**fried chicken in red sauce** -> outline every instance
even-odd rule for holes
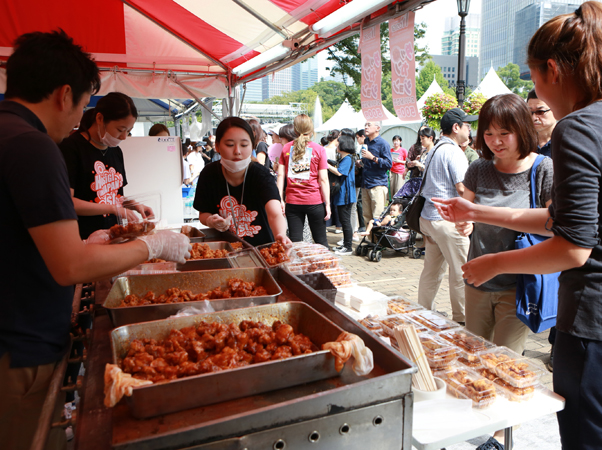
[[[275,242],[269,247],[265,247],[260,250],[260,252],[263,257],[268,265],[273,266],[277,265],[281,263],[289,261],[289,258],[287,254],[287,250],[281,242]]]
[[[109,230],[109,235],[111,239],[124,238],[134,237],[139,236],[145,235],[149,233],[155,228],[155,224],[152,222],[132,222],[134,223],[129,223],[125,226],[120,225],[116,225],[112,226]]]
[[[228,255],[228,251],[224,249],[220,249],[212,250],[208,244],[202,243],[192,243],[191,257],[187,260],[211,259],[216,258],[224,258]]]
[[[254,282],[246,282],[240,279],[234,278],[228,280],[228,287],[223,291],[220,286],[206,293],[193,294],[191,290],[182,290],[178,288],[170,288],[164,294],[157,297],[153,292],[149,291],[142,297],[132,294],[128,295],[121,302],[119,307],[125,307],[157,304],[186,302],[219,299],[225,299],[237,297],[249,297],[262,296],[267,294],[266,289],[262,286],[256,286]]]
[[[152,339],[137,339],[132,341],[127,355],[123,360],[121,365],[123,372],[131,374],[134,378],[156,382],[167,381],[183,377],[241,367],[256,363],[273,360],[280,360],[317,351],[317,347],[303,334],[295,334],[291,326],[277,321],[271,326],[258,322],[242,321],[239,325],[201,322],[199,325],[171,331],[169,337],[159,341]]]

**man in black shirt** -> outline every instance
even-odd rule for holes
[[[16,39],[15,49],[7,63],[7,87],[4,100],[0,105],[0,233],[3,239],[0,249],[0,389],[0,447],[11,449],[29,449],[55,365],[68,351],[73,284],[111,277],[159,254],[174,260],[182,260],[189,246],[188,238],[166,236],[164,232],[148,238],[114,246],[86,244],[80,238],[65,163],[57,146],[80,121],[84,107],[100,86],[98,68],[86,53],[62,31],[49,33],[34,32]],[[59,428],[49,447],[56,448],[64,438],[64,432]]]

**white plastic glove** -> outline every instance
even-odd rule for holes
[[[227,231],[230,227],[232,218],[229,216],[225,219],[218,214],[214,214],[207,218],[207,226],[216,229],[221,232]]]
[[[163,230],[151,235],[138,237],[138,239],[144,241],[147,246],[149,253],[148,260],[157,258],[184,264],[186,262],[186,258],[190,258],[192,247],[189,238],[181,233],[177,233],[167,230]]]
[[[89,235],[89,237],[84,241],[88,244],[108,244],[110,240],[109,230],[101,229],[103,230],[98,230]]]

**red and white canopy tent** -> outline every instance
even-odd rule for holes
[[[3,0],[0,4],[0,66],[10,56],[14,39],[23,33],[61,28],[92,54],[102,72],[102,94],[116,90],[138,98],[194,98],[198,100],[203,97],[232,98],[234,87],[304,60],[338,41],[358,32],[362,19],[366,25],[379,23],[417,9],[433,0],[163,0]],[[0,92],[4,92],[6,75],[4,69],[0,68]]]

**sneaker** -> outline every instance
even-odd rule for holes
[[[339,234],[343,233],[342,229],[335,229],[334,232],[335,234]]]
[[[352,255],[353,253],[352,249],[343,247],[343,248],[340,249],[335,251],[335,254],[343,256]]]
[[[332,250],[336,252],[337,251],[341,250],[345,247],[342,244],[338,246],[332,248]]]
[[[353,236],[352,240],[355,242],[359,242],[360,240],[359,236],[358,236],[356,232]]]
[[[339,246],[343,246],[344,244],[344,239],[342,239],[338,241],[337,244]]]

